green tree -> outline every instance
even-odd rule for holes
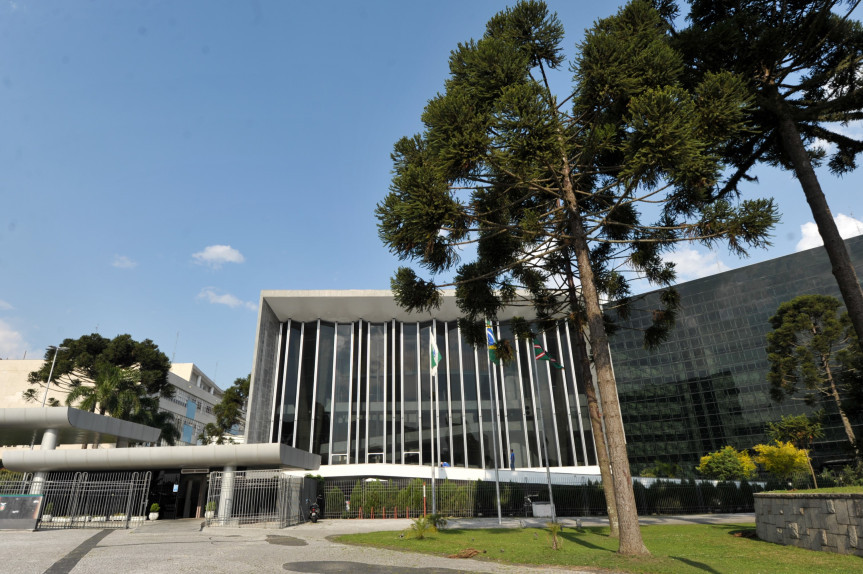
[[[768,472],[783,481],[790,480],[795,474],[804,473],[809,470],[808,455],[806,449],[799,449],[790,442],[777,442],[771,445],[760,444],[753,447],[758,454],[755,458],[755,462],[760,465]]]
[[[847,313],[839,314],[840,302],[832,297],[821,295],[803,295],[780,305],[775,315],[769,319],[773,330],[767,337],[767,350],[770,367],[767,377],[771,385],[771,397],[778,402],[801,393],[808,404],[814,404],[822,397],[836,408],[851,446],[859,457],[859,452],[851,423],[843,405],[842,391],[839,376],[845,364],[852,362],[861,352]]]
[[[146,396],[146,390],[140,383],[140,372],[131,368],[123,368],[107,363],[101,363],[92,371],[95,376],[92,384],[86,384],[79,381],[72,382],[72,387],[65,400],[67,406],[76,406],[81,409],[126,420],[139,415],[146,404],[141,402]]]
[[[824,436],[821,420],[824,411],[819,411],[812,419],[804,414],[793,416],[783,416],[779,422],[769,422],[767,426],[767,436],[776,443],[791,442],[795,447],[805,450],[807,465],[813,479],[814,488],[818,488],[817,479],[811,460],[810,454],[814,441]]]
[[[694,79],[721,70],[733,71],[746,81],[755,98],[750,118],[753,129],[734,138],[722,153],[733,167],[723,190],[734,193],[741,180],[754,180],[750,170],[759,162],[793,171],[802,188],[829,257],[834,275],[858,337],[863,339],[863,292],[845,245],[840,236],[814,169],[827,155],[820,142],[827,142],[834,149],[827,165],[834,174],[841,175],[855,168],[857,155],[863,150],[863,142],[837,130],[838,125],[863,118],[861,82],[863,75],[863,26],[848,17],[858,2],[849,2],[845,11],[840,0],[794,0],[779,2],[768,0],[690,0],[689,26],[677,36]]]
[[[173,416],[159,411],[159,396],[172,397],[175,389],[169,384],[167,376],[170,368],[170,360],[151,340],[135,341],[128,334],[109,339],[95,333],[75,339],[65,339],[61,345],[67,349],[58,354],[50,386],[65,395],[65,404],[93,412],[139,423],[161,429],[161,438],[170,445],[180,436],[174,424]],[[54,349],[47,349],[43,366],[27,375],[30,387],[22,394],[26,401],[38,401],[49,375],[54,354]],[[60,404],[56,397],[48,397],[51,405]]]
[[[727,446],[717,451],[701,457],[700,463],[696,470],[707,478],[724,481],[733,480],[745,480],[753,477],[757,467],[748,453],[737,451],[733,446]]]
[[[600,295],[604,293],[623,314],[630,308],[628,277],[620,266],[661,286],[674,280],[673,265],[664,262],[661,254],[680,241],[700,241],[709,246],[722,239],[739,254],[749,245],[766,245],[766,231],[777,218],[771,201],[757,200],[736,205],[713,198],[713,187],[721,167],[716,160],[718,142],[741,127],[744,104],[742,86],[728,74],[714,74],[689,93],[680,86],[682,62],[670,47],[663,22],[647,2],[635,1],[589,30],[574,65],[574,91],[559,99],[550,88],[549,74],[563,65],[561,24],[542,2],[523,1],[491,18],[482,39],[461,44],[450,56],[450,75],[443,92],[431,100],[423,113],[424,133],[396,142],[391,191],[377,209],[381,239],[402,259],[412,259],[438,279],[421,279],[412,268],[400,267],[391,283],[397,303],[410,310],[428,310],[440,305],[442,287],[453,286],[463,316],[462,331],[474,345],[482,340],[482,323],[509,305],[531,305],[543,329],[560,319],[569,320],[588,337],[604,419],[605,441],[597,434],[597,449],[605,444],[614,470],[605,491],[614,493],[620,529],[620,553],[646,555],[639,528]],[[676,297],[670,292],[647,334],[648,343],[658,343],[673,320]],[[476,244],[476,260],[460,265],[467,244]],[[519,336],[530,336],[528,324],[512,323]]]
[[[127,334],[108,339],[96,333],[73,339],[65,339],[60,345],[68,350],[58,353],[51,383],[52,387],[65,394],[78,386],[94,384],[101,366],[105,364],[124,369],[134,369],[138,371],[139,381],[149,395],[173,396],[174,388],[168,383],[168,373],[170,369],[170,360],[151,340],[135,341]],[[41,394],[40,389],[46,386],[54,353],[53,349],[47,349],[45,355],[45,361],[39,369],[30,373],[28,377],[30,388],[23,393],[24,399],[30,401],[36,401]]]
[[[226,440],[230,442],[234,442],[230,437],[232,429],[244,421],[246,402],[248,398],[251,378],[250,374],[245,377],[237,378],[232,385],[224,392],[220,401],[214,408],[214,414],[217,422],[207,424],[198,438],[205,444],[224,444]]]

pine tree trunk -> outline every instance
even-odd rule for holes
[[[584,327],[585,323],[580,307],[579,300],[569,259],[566,257],[566,264],[567,282],[570,300],[570,305],[578,326],[578,331],[576,337],[576,349],[581,377],[587,398],[589,418],[591,426],[604,495],[606,502],[610,528],[609,537],[614,538],[619,538],[619,524],[615,494],[606,438],[601,414],[591,372],[589,355]]]
[[[596,447],[597,461],[599,467],[608,514],[610,530],[609,537],[614,538],[619,538],[619,523],[614,486],[608,452],[607,441],[603,427],[602,416],[594,386],[585,340],[585,334],[580,331],[577,335],[577,350],[581,367],[581,373],[588,405],[589,417]]]
[[[863,292],[844,242],[841,237],[796,125],[792,119],[790,110],[776,88],[771,88],[772,107],[777,117],[777,128],[781,145],[793,165],[795,173],[802,187],[827,253],[847,311],[859,340],[863,343]]]
[[[604,415],[606,435],[617,507],[620,533],[619,553],[626,555],[650,555],[643,541],[639,526],[636,506],[615,380],[611,364],[610,352],[598,292],[595,285],[590,259],[589,245],[583,225],[578,213],[578,205],[569,177],[565,177],[563,191],[568,213],[573,241],[572,247],[576,257],[584,302],[590,343],[597,375],[597,382]]]
[[[829,386],[829,394],[835,403],[847,437],[858,459],[860,456],[855,435],[847,415],[842,406],[842,401],[835,383],[828,361],[822,358],[822,362]]]

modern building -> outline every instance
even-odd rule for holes
[[[767,423],[778,421],[784,415],[810,413],[819,408],[825,409],[825,436],[813,450],[816,465],[827,463],[839,464],[850,461],[851,453],[835,407],[827,401],[810,408],[801,400],[787,399],[780,403],[771,401],[767,376],[766,336],[772,330],[769,321],[781,304],[803,294],[826,294],[841,299],[825,250],[820,247],[676,285],[682,303],[675,328],[660,348],[648,351],[643,348],[642,332],[651,322],[650,310],[657,308],[657,292],[651,293],[637,305],[610,342],[631,463],[635,472],[660,462],[677,464],[686,473],[698,465],[701,456],[730,445],[743,450],[768,441],[765,431]],[[859,277],[863,277],[863,235],[845,241]],[[855,420],[859,435],[863,420]]]
[[[321,475],[411,475],[430,465],[477,471],[464,476],[486,477],[495,466],[493,452],[497,448],[499,468],[508,468],[511,453],[520,472],[545,469],[540,447],[546,442],[552,473],[594,474],[598,473],[582,381],[576,375],[573,334],[565,323],[542,336],[541,344],[567,368],[559,370],[533,360],[533,350],[523,341],[516,344],[516,361],[507,365],[490,365],[485,347],[475,348],[465,342],[456,322],[460,313],[451,295],[434,314],[409,313],[398,307],[389,291],[262,291],[246,435],[249,443],[281,443],[321,455]],[[765,425],[786,415],[813,412],[801,401],[774,402],[770,399],[765,348],[770,318],[781,303],[806,293],[839,294],[824,249],[817,248],[680,284],[681,307],[677,324],[668,340],[653,352],[643,349],[642,335],[656,306],[657,293],[649,293],[610,340],[631,464],[636,472],[660,461],[677,464],[682,475],[693,475],[701,456],[729,445],[745,449],[766,441]],[[848,461],[848,448],[834,409],[825,403],[825,438],[816,445],[818,463]],[[863,277],[863,236],[846,242],[859,273]],[[443,356],[436,381],[430,376],[429,349],[432,337]],[[508,321],[516,312],[512,311],[493,327],[498,338],[511,338]]]
[[[476,348],[466,343],[457,324],[459,313],[453,296],[447,296],[435,315],[404,312],[394,301],[390,291],[263,291],[261,298],[255,362],[253,366],[246,440],[250,443],[281,443],[322,455],[322,475],[357,472],[342,466],[362,464],[387,465],[418,474],[420,465],[478,470],[477,476],[487,476],[483,469],[493,469],[495,448],[500,467],[509,469],[511,453],[519,470],[545,469],[541,452],[543,437],[548,447],[548,461],[553,470],[596,475],[595,456],[582,382],[575,374],[572,335],[565,324],[542,336],[541,344],[568,367],[564,370],[552,369],[548,362],[534,362],[533,349],[522,340],[515,347],[517,361],[506,365],[491,365],[485,347]],[[429,351],[432,338],[443,356],[436,379],[431,379]],[[512,338],[506,314],[494,327],[497,338]],[[365,471],[385,475],[400,469],[379,467]]]

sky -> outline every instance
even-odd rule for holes
[[[223,389],[251,371],[260,291],[276,289],[386,289],[399,262],[378,240],[374,209],[389,190],[392,145],[401,137],[419,133],[424,104],[444,87],[449,53],[461,42],[480,37],[489,18],[508,4],[502,1],[217,1],[1,0],[0,19],[0,359],[41,358],[48,346],[95,332],[109,338],[129,332],[136,340],[151,339],[176,363],[194,362]],[[681,281],[813,247],[813,222],[798,184],[788,173],[762,168],[758,183],[744,187],[744,197],[775,196],[783,216],[770,248],[741,261],[726,251],[684,248],[674,255]],[[838,178],[819,172],[829,203],[847,237],[863,232],[860,173]],[[550,0],[566,29],[566,56],[571,60],[586,27],[617,10],[618,2]],[[564,91],[570,84],[566,67],[553,81]],[[859,137],[863,128],[853,125],[842,129]]]

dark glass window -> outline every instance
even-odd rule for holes
[[[333,418],[332,459],[334,464],[343,464],[348,461],[349,427],[351,396],[351,344],[352,324],[339,324],[336,329],[336,358],[335,391],[333,399]]]
[[[313,439],[312,452],[320,454],[323,461],[329,461],[329,449],[330,427],[332,411],[332,393],[334,366],[335,324],[321,321],[320,326],[317,361],[317,380],[314,404]]]

